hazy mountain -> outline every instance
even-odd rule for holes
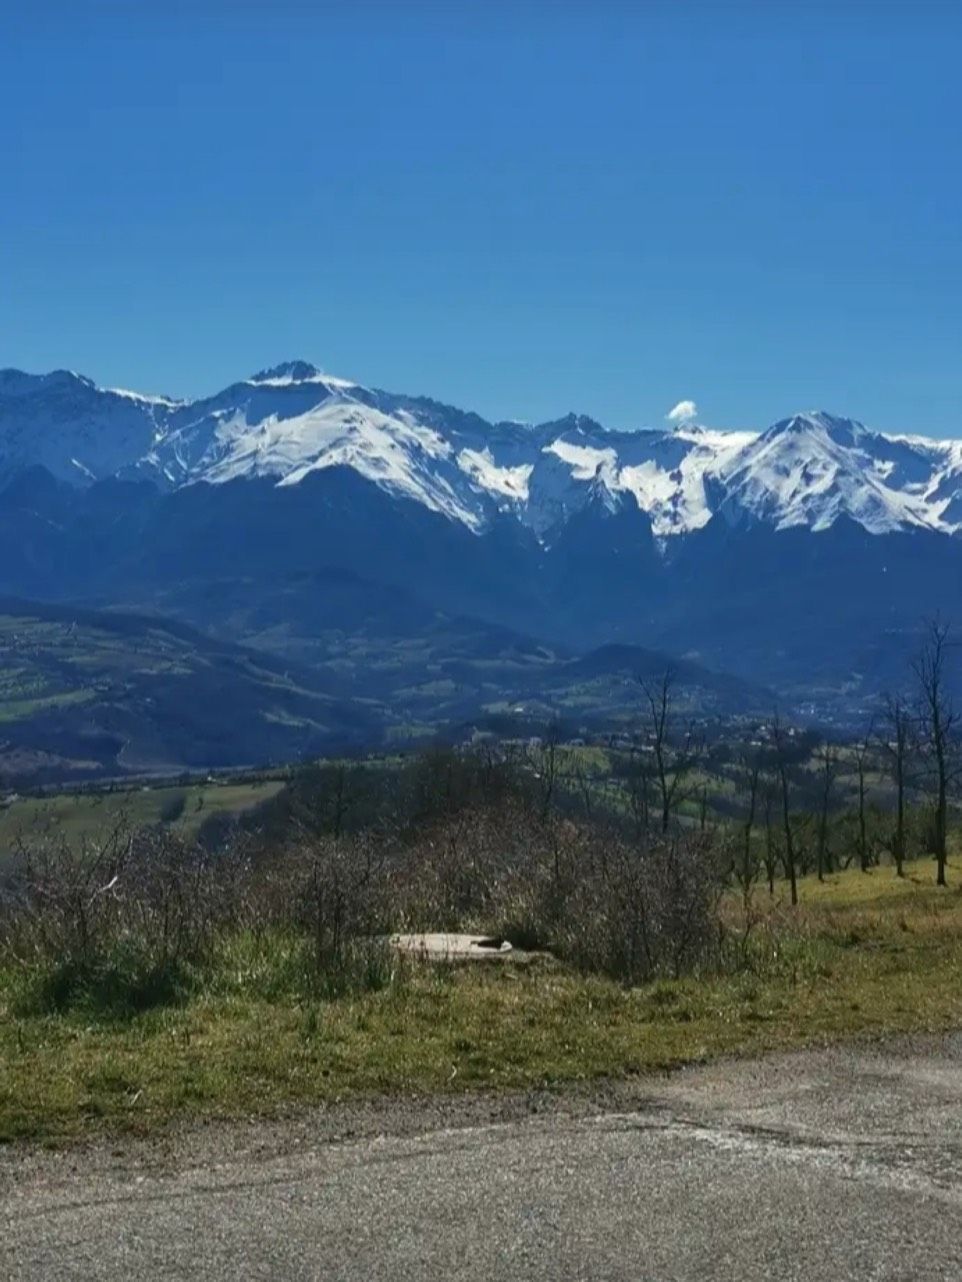
[[[637,719],[638,677],[663,668],[667,657],[637,648],[574,658],[476,620],[433,613],[398,591],[383,614],[371,604],[382,592],[350,575],[333,573],[299,585],[291,583],[253,608],[244,584],[220,584],[205,604],[206,616],[247,630],[256,645],[246,648],[200,633],[169,618],[0,598],[0,786],[279,763],[325,754],[404,748],[430,735],[469,736],[492,725],[516,733],[534,733],[560,721],[573,728],[632,729]],[[771,697],[758,687],[686,662],[678,667],[679,693],[686,706],[712,715],[765,709]]]
[[[260,653],[206,637],[173,621],[0,598],[0,781],[77,778],[287,761],[306,754],[360,747],[379,737],[386,719],[375,703],[334,697],[316,674]]]

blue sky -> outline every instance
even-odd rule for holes
[[[107,384],[200,395],[277,360],[298,356],[373,385],[430,394],[488,415],[542,420],[575,408],[618,428],[658,423],[677,400],[697,400],[703,420],[720,426],[761,425],[797,408],[821,406],[881,426],[962,435],[962,7],[945,3],[689,3],[349,4],[73,1],[8,7],[0,40],[0,365],[76,368]]]

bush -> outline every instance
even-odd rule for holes
[[[400,924],[409,929],[477,929],[506,938],[518,946],[548,949],[581,969],[600,972],[631,983],[662,974],[678,975],[713,963],[718,958],[718,905],[730,857],[723,853],[716,838],[706,834],[676,834],[646,842],[630,841],[617,830],[552,816],[543,821],[524,805],[508,804],[466,812],[429,830],[393,861],[389,901]]]
[[[593,874],[580,878],[570,902],[558,944],[560,953],[582,970],[600,972],[632,984],[665,975],[675,977],[718,964],[720,939],[718,907],[723,885],[723,870],[728,862],[713,840],[702,834],[674,834],[638,847],[612,840],[593,852]]]
[[[311,942],[316,971],[340,966],[351,941],[378,934],[390,917],[386,902],[386,852],[382,844],[368,834],[357,834],[341,838],[297,836],[287,847],[263,853],[256,862],[247,913],[248,923],[252,928],[293,929]]]
[[[138,1010],[173,998],[186,989],[189,970],[209,956],[217,930],[238,919],[243,876],[237,861],[214,862],[202,849],[163,829],[149,829],[136,833],[117,829],[100,843],[85,843],[76,851],[65,843],[45,844],[23,851],[5,886],[0,904],[0,956],[29,978],[22,988],[26,1001],[56,1009],[78,1005],[97,1006],[117,1012]]]
[[[182,962],[172,959],[161,961],[131,942],[120,944],[85,962],[72,957],[59,961],[46,958],[21,972],[14,994],[13,1009],[19,1015],[58,1013],[73,1009],[118,1018],[125,1018],[159,1005],[170,1005],[183,999],[191,991],[193,976]]]

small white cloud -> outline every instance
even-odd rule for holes
[[[690,423],[697,417],[697,406],[693,400],[687,399],[679,402],[669,411],[666,417],[669,422],[677,425]]]

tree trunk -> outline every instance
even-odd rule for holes
[[[897,808],[895,837],[893,844],[893,856],[896,866],[896,875],[900,878],[904,877],[905,828],[904,809],[904,785],[900,776],[897,785]]]
[[[782,777],[783,820],[786,851],[786,865],[790,883],[791,906],[796,906],[798,902],[797,884],[794,843],[790,819],[787,776],[783,768]]]

